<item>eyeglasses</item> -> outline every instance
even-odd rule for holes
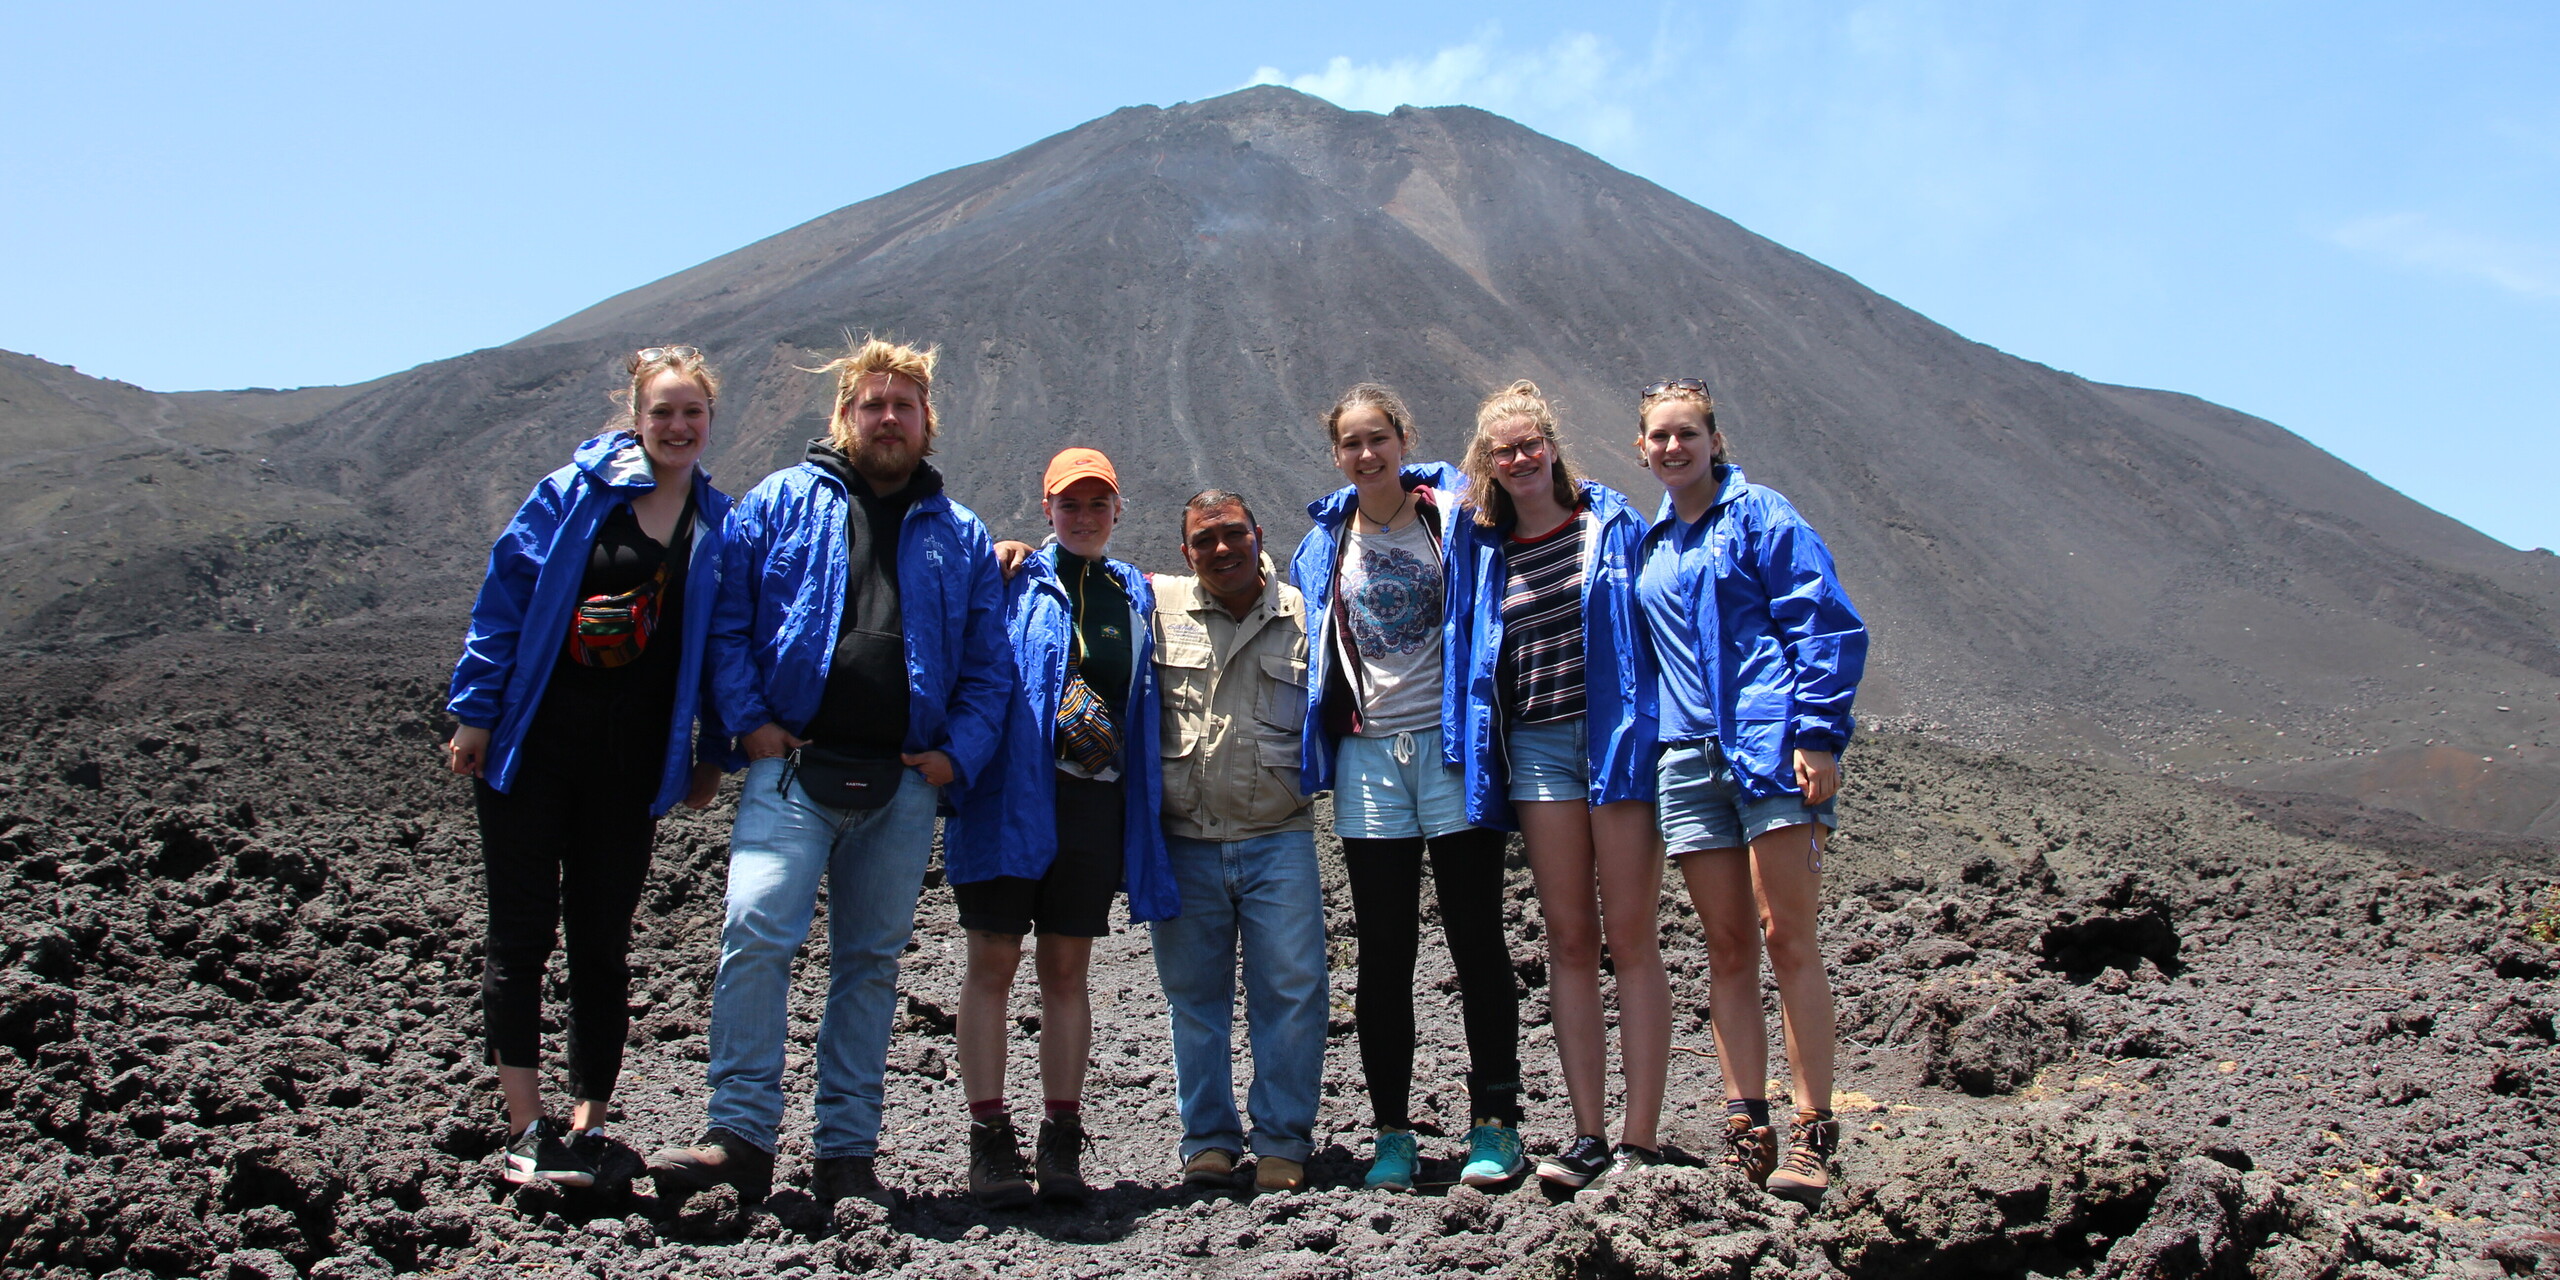
[[[634,372],[643,367],[661,362],[678,363],[702,359],[702,353],[698,348],[688,345],[673,345],[641,349],[632,357],[631,368]]]
[[[1546,455],[1548,445],[1544,438],[1540,437],[1517,445],[1507,445],[1494,447],[1487,450],[1487,456],[1495,465],[1506,466],[1518,459],[1535,459]]]
[[[1693,378],[1682,378],[1653,383],[1640,389],[1640,398],[1648,399],[1672,390],[1685,390],[1712,397],[1706,382]]]

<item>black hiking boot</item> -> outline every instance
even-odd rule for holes
[[[969,1188],[973,1197],[986,1208],[1019,1208],[1033,1203],[1036,1193],[1026,1174],[1016,1132],[1008,1117],[998,1116],[991,1120],[973,1120],[970,1127]]]

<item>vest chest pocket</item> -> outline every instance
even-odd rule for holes
[[[1179,637],[1170,637],[1160,625],[1154,658],[1164,705],[1168,712],[1203,712],[1208,708],[1213,651],[1205,644],[1187,642]]]
[[[1279,654],[1265,654],[1260,659],[1263,678],[1257,691],[1255,714],[1258,722],[1271,729],[1295,736],[1302,731],[1307,709],[1306,664],[1303,658]]]

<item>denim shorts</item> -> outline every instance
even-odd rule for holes
[[[1589,792],[1586,718],[1577,716],[1565,719],[1511,727],[1506,733],[1506,752],[1509,775],[1507,796],[1513,802],[1588,800]]]
[[[1336,774],[1333,792],[1335,834],[1342,839],[1434,838],[1471,827],[1466,817],[1461,770],[1444,764],[1436,731],[1376,738],[1345,736],[1336,747]]]
[[[1813,821],[1835,828],[1835,798],[1808,808],[1799,794],[1784,794],[1756,800],[1745,799],[1720,748],[1712,740],[1665,743],[1657,768],[1657,814],[1667,853],[1673,856],[1700,850],[1738,848],[1771,831]]]

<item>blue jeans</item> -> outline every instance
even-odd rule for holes
[[[827,884],[831,976],[818,1040],[815,1154],[821,1158],[875,1155],[881,1118],[885,1064],[895,1010],[899,961],[910,937],[933,837],[938,791],[910,768],[890,802],[873,810],[839,810],[815,804],[796,780],[782,790],[786,761],[777,757],[752,763],[745,774],[732,841],[724,929],[710,1025],[709,1123],[767,1151],[775,1150],[783,1108],[782,1087],[792,960],[809,933],[822,876]]]
[[[1167,836],[1181,904],[1179,917],[1150,924],[1156,966],[1170,1006],[1179,1109],[1183,1120],[1182,1160],[1210,1148],[1240,1153],[1248,1148],[1232,1087],[1232,1028],[1239,941],[1254,1075],[1247,1103],[1254,1123],[1249,1147],[1258,1156],[1306,1161],[1319,1099],[1328,1017],[1327,959],[1321,888],[1312,833],[1297,830],[1226,843]]]

